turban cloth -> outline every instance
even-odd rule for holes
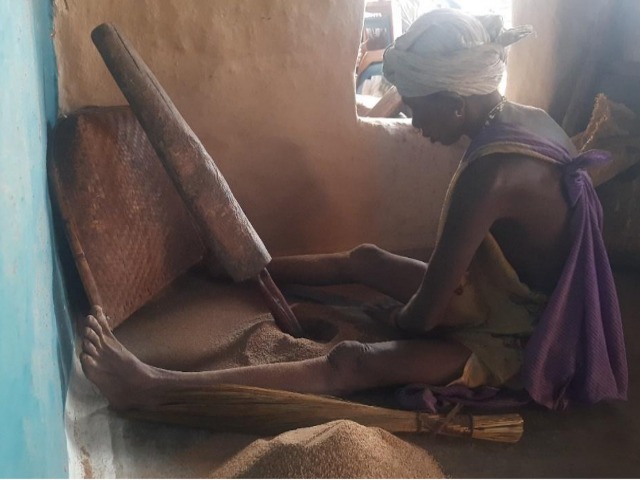
[[[405,34],[399,37],[385,51],[383,63],[383,74],[388,81],[396,86],[399,93],[406,97],[420,97],[443,91],[455,92],[462,96],[489,94],[496,90],[502,78],[505,69],[506,49],[510,45],[533,32],[532,27],[527,25],[504,30],[501,16],[494,15],[475,17],[453,9],[437,9],[422,15],[413,23]]]

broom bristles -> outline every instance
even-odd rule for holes
[[[395,433],[432,432],[451,436],[468,437],[501,442],[515,443],[521,438],[523,431],[523,421],[520,415],[485,415],[481,416],[455,415],[445,421],[446,416],[371,406],[347,401],[333,397],[235,385],[216,385],[200,389],[176,392],[167,402],[152,409],[126,411],[124,415],[133,419],[204,428],[220,431],[274,435],[293,429],[313,426],[335,420],[348,419],[366,426],[377,427]]]

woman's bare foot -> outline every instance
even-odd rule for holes
[[[156,404],[157,400],[154,396],[154,388],[158,374],[157,369],[141,362],[116,339],[110,329],[105,315],[101,307],[95,305],[92,309],[92,315],[88,315],[85,320],[80,361],[86,377],[97,386],[104,396],[108,399],[111,406],[117,409],[127,409],[148,407]]]

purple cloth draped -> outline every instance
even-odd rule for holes
[[[471,158],[478,149],[496,143],[520,146],[535,154],[540,154],[555,160],[563,172],[564,193],[571,210],[570,226],[573,243],[558,282],[525,349],[521,375],[525,389],[535,402],[550,409],[563,409],[573,403],[591,404],[602,400],[627,399],[627,366],[620,311],[613,277],[602,237],[602,208],[585,167],[607,163],[610,153],[594,150],[585,152],[573,158],[563,146],[542,138],[517,125],[497,122],[487,127],[471,142],[464,159]],[[457,399],[463,404],[492,407],[497,397],[487,394],[486,386],[460,394],[460,387],[420,387],[413,385],[398,391],[398,400],[408,408],[435,411],[439,405],[430,398],[431,393],[442,399],[440,403]]]
[[[512,409],[529,404],[531,399],[525,390],[517,391],[485,386],[472,389],[458,385],[441,387],[413,384],[399,389],[396,393],[396,399],[405,409],[427,411],[431,413],[435,413],[448,410],[457,404],[461,404],[466,407],[488,410],[499,410]]]

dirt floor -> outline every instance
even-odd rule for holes
[[[578,477],[589,478],[640,477],[640,373],[640,344],[634,341],[640,337],[640,273],[617,272],[616,277],[625,327],[630,374],[630,401],[575,409],[561,413],[532,409],[522,411],[525,421],[525,435],[518,444],[508,445],[472,440],[414,435],[400,435],[403,439],[428,451],[440,464],[445,475],[454,478],[559,478]],[[199,274],[190,274],[179,280],[158,299],[140,311],[119,328],[116,333],[123,343],[146,362],[162,367],[180,370],[203,370],[221,365],[219,354],[212,354],[212,345],[218,345],[240,328],[248,326],[266,310],[259,295],[252,286],[216,283]],[[127,421],[108,411],[107,416],[114,462],[112,473],[118,477],[205,477],[257,438],[250,435],[224,434],[184,428]],[[368,301],[375,297],[364,289],[347,287],[327,292],[331,295],[340,294],[356,301]],[[84,470],[87,477],[91,472],[91,462],[87,461]]]

